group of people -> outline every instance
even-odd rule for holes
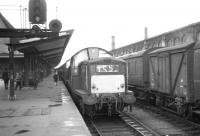
[[[21,90],[23,86],[24,78],[23,74],[18,72],[17,72],[14,77],[15,86],[15,90],[17,90],[19,87],[19,90]],[[43,78],[43,71],[39,72],[41,73],[34,73],[33,80],[34,83],[33,84],[34,89],[37,89],[37,86],[40,79],[42,82]],[[7,68],[6,67],[2,74],[2,78],[4,81],[5,88],[6,90],[8,89],[9,79],[10,81],[10,76]]]
[[[19,87],[19,90],[21,90],[23,82],[22,84],[23,80],[23,78],[22,74],[21,74],[17,72],[15,78],[14,82],[15,81],[16,82],[15,89],[16,91]],[[10,78],[9,77],[9,73],[7,68],[5,68],[5,70],[2,74],[2,79],[4,80],[4,84],[6,91],[8,89],[8,85]]]
[[[17,72],[14,79],[15,83],[15,89],[16,91],[19,87],[19,90],[21,90],[23,85],[23,76],[22,74]],[[2,78],[4,81],[5,88],[6,90],[8,89],[9,77],[9,73],[7,68],[5,68],[5,70],[2,74]],[[39,77],[38,74],[35,73],[34,76],[34,86],[33,84],[34,89],[37,89],[37,87],[40,77],[42,81],[43,77],[43,72],[41,72]],[[59,78],[59,75],[57,71],[56,70],[53,76],[54,82],[56,86],[57,86]]]

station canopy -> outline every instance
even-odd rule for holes
[[[11,45],[15,48],[13,49],[16,50],[22,53],[29,55],[34,55],[38,56],[45,61],[51,66],[54,67],[59,64],[65,49],[69,41],[72,34],[73,34],[73,30],[68,30],[60,32],[57,35],[53,36],[48,36],[41,38],[36,37],[34,38],[29,38],[22,36],[23,37],[18,36],[22,33],[17,33],[17,28],[16,30],[0,12],[0,29],[3,28],[0,32],[0,48],[1,52],[5,47],[5,51],[7,51],[7,45]],[[11,34],[13,36],[8,36]],[[7,37],[5,36],[6,34],[7,36]]]
[[[69,41],[72,34],[73,34],[73,30],[69,30],[65,31],[59,32],[58,36],[41,38],[32,38],[21,40],[17,44],[13,44],[14,49],[19,51],[25,54],[30,55],[34,55],[38,56],[48,63],[50,66],[54,67],[59,64],[65,49]]]

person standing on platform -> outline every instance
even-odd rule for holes
[[[34,78],[34,85],[33,86],[35,91],[37,88],[39,80],[39,76],[37,71],[35,71]]]
[[[16,73],[16,75],[15,79],[16,83],[15,90],[17,90],[18,86],[20,91],[22,87],[22,86],[21,82],[22,84],[22,78],[20,73]]]
[[[5,89],[8,89],[8,85],[9,79],[8,69],[6,67],[5,70],[2,75],[2,77],[4,81]]]
[[[57,71],[56,71],[53,77],[54,78],[54,82],[57,87],[58,78],[58,74]]]
[[[40,72],[40,80],[43,81],[43,78],[44,74],[42,69]]]

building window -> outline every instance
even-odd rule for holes
[[[183,43],[187,42],[186,41],[186,37],[187,36],[183,35],[181,41]]]
[[[133,51],[133,49],[131,47],[129,52],[132,53]]]
[[[174,43],[174,45],[176,45],[180,44],[180,39],[179,38],[175,38]]]
[[[171,38],[169,41],[168,39],[167,46],[168,47],[174,46],[173,45],[173,40]]]
[[[153,48],[154,44],[149,44],[149,46],[147,46],[147,49]]]
[[[158,47],[162,47],[162,41],[159,41],[158,46]]]
[[[182,38],[182,43],[188,43],[193,41],[193,39],[192,34],[187,34],[189,35],[184,35]]]
[[[134,52],[136,51],[136,47],[134,45],[132,49],[133,49],[133,53]]]

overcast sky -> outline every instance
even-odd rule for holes
[[[79,49],[91,46],[95,46],[105,48],[103,49],[111,50],[111,36],[115,36],[116,42],[116,48],[130,44],[144,39],[144,28],[147,27],[148,29],[148,37],[150,37],[185,26],[190,24],[195,23],[200,21],[200,7],[199,9],[200,1],[198,0],[46,0],[47,6],[47,24],[49,24],[49,21],[56,18],[62,21],[63,26],[62,30],[74,29],[74,33],[71,38],[70,42],[68,44],[65,56],[67,59],[74,53],[78,51]],[[1,12],[11,23],[15,28],[21,28],[20,19],[19,5],[23,5],[22,8],[26,8],[28,4],[28,0],[1,0],[0,5],[11,5],[9,6],[0,6]],[[56,5],[58,10],[56,11]],[[28,17],[26,17],[26,18],[28,22]]]

